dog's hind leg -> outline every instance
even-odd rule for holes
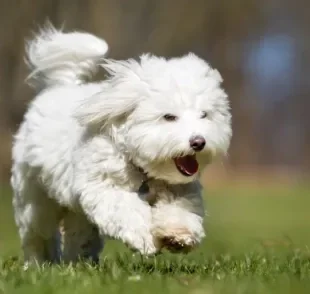
[[[65,263],[71,262],[75,263],[79,261],[87,261],[96,264],[99,262],[99,255],[103,247],[103,240],[100,238],[97,227],[89,222],[85,215],[78,213],[68,211],[65,216],[63,222],[63,234],[64,240],[63,259]]]
[[[58,225],[60,213],[60,206],[48,197],[35,180],[24,177],[17,177],[20,176],[16,171],[11,180],[14,192],[13,199],[13,204],[16,224],[18,228],[24,254],[25,264],[36,263],[41,264],[45,262],[50,263],[58,262],[60,258],[60,246],[58,232]]]

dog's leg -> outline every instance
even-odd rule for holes
[[[197,246],[205,235],[203,225],[203,219],[198,215],[187,210],[180,206],[178,202],[164,203],[159,202],[153,209],[153,222],[152,233],[160,242],[162,247],[166,247],[169,251],[177,252],[181,251],[188,252]]]
[[[138,190],[142,179],[141,174],[127,166],[128,163],[122,159],[122,155],[117,152],[103,136],[86,141],[85,145],[75,155],[75,175],[72,189],[73,197],[78,202],[79,206],[86,216],[98,229],[100,236],[107,236],[115,239],[119,239],[133,249],[138,251],[143,254],[150,255],[157,252],[157,248],[151,233],[152,217],[151,207],[148,202],[141,199],[138,192],[129,192]]]
[[[63,259],[66,263],[70,262],[74,263],[81,260],[89,261],[96,264],[99,262],[99,254],[103,247],[103,239],[99,235],[98,229],[92,224],[88,220],[85,215],[78,213],[68,211],[65,216],[63,222],[63,234],[64,240]]]
[[[80,204],[87,217],[98,227],[100,235],[107,236],[121,240],[132,248],[143,254],[148,255],[156,253],[157,248],[150,230],[152,221],[151,208],[148,203],[139,198],[138,193],[132,192],[127,192],[123,190],[108,188],[101,184],[88,182],[87,184],[83,185],[80,194]]]
[[[24,254],[25,264],[38,263],[40,264],[45,262],[52,263],[58,262],[60,258],[60,246],[58,232],[58,224],[60,213],[60,207],[52,200],[48,198],[46,194],[36,183],[26,179],[25,182],[21,181],[17,187],[17,184],[13,186],[14,190],[13,202],[16,224],[17,224]]]
[[[156,193],[157,199],[153,208],[153,224],[152,231],[153,235],[161,241],[161,246],[165,247],[171,251],[179,251],[188,252],[201,242],[202,239],[205,235],[203,225],[204,210],[203,201],[201,194],[201,189],[199,183],[192,183],[184,185],[162,185],[156,181],[150,184],[150,190],[152,194]]]

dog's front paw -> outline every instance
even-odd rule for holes
[[[132,250],[146,256],[151,256],[156,254],[160,248],[160,245],[156,238],[148,231],[144,232],[140,231],[138,235],[136,232],[128,232],[123,236],[123,240],[131,250]]]
[[[179,253],[177,252],[187,253],[194,249],[198,244],[199,243],[189,230],[185,228],[176,228],[171,231],[172,232],[167,232],[165,236],[162,236],[161,241],[161,246],[165,248],[171,252],[174,252]]]
[[[160,248],[165,248],[172,252],[180,252],[187,253],[194,249],[202,240],[205,236],[204,229],[202,223],[203,221],[201,217],[182,208],[168,205],[167,206],[154,208],[153,213],[153,220],[152,235],[155,237]]]
[[[165,248],[171,252],[176,252],[174,253],[180,252],[187,253],[194,249],[200,242],[200,238],[197,236],[186,227],[179,227],[176,225],[168,225],[164,227],[154,227],[152,232],[158,243],[160,248]]]

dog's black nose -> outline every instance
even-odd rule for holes
[[[204,147],[206,143],[205,139],[201,136],[195,136],[190,139],[190,146],[193,150],[197,151],[201,151]]]

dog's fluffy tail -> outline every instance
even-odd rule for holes
[[[99,67],[100,61],[106,54],[108,50],[108,46],[105,41],[90,34],[77,32],[65,33],[52,27],[54,26],[49,25],[38,34],[37,34],[33,40],[29,41],[26,47],[26,61],[32,72],[28,77],[28,82],[33,86],[40,88],[49,87],[57,85],[74,84],[80,84],[97,71]]]

